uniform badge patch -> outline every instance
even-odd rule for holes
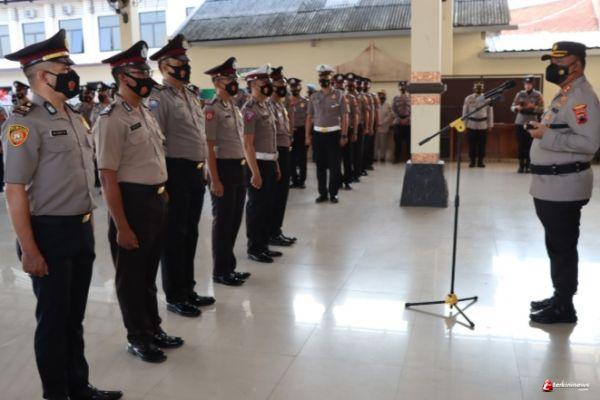
[[[157,109],[159,105],[160,101],[156,98],[150,98],[148,104],[150,109],[153,111]]]
[[[205,114],[206,121],[210,121],[214,119],[215,114],[214,110],[207,110],[206,109]]]
[[[245,122],[250,122],[256,117],[256,113],[252,112],[254,111],[246,111],[244,117]]]
[[[586,104],[580,104],[573,107],[573,111],[575,115],[576,121],[577,119],[577,124],[581,125],[586,124],[589,118]]]
[[[8,126],[8,140],[11,145],[15,147],[20,147],[27,140],[29,132],[29,128],[25,127],[24,125],[13,124]]]
[[[91,129],[89,124],[86,119],[82,116],[81,115],[81,119],[83,126],[88,130],[88,134],[90,130]]]

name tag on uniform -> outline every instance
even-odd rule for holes
[[[339,104],[337,103],[333,104],[332,103],[331,108],[333,108],[339,107]]]
[[[130,126],[130,131],[134,131],[142,126],[140,122],[139,122],[135,124]]]
[[[231,118],[231,115],[227,114],[226,113],[225,118]]]
[[[67,130],[53,130],[49,132],[52,137],[62,136],[66,136],[67,134]]]

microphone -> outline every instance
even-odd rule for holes
[[[514,80],[510,80],[503,83],[497,87],[484,94],[484,98],[487,99],[493,97],[498,94],[508,90],[511,89],[516,86],[516,82]]]

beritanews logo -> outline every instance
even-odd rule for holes
[[[546,379],[542,386],[542,392],[553,392],[559,389],[575,389],[581,391],[589,391],[591,384],[587,383],[566,382],[563,380],[559,382],[554,382],[550,379]]]

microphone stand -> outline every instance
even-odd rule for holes
[[[473,115],[482,109],[491,106],[502,98],[501,93],[509,88],[504,88],[505,85],[503,85],[485,94],[486,101],[471,112],[457,119],[437,132],[418,143],[421,146],[436,137],[454,128],[458,131],[457,140],[456,160],[457,164],[456,177],[456,190],[454,206],[455,206],[453,234],[452,262],[450,291],[444,300],[438,301],[416,302],[406,303],[405,308],[417,306],[443,304],[449,305],[451,310],[455,307],[458,312],[468,323],[472,329],[475,325],[458,305],[458,302],[471,301],[469,306],[478,300],[478,296],[459,298],[455,292],[455,279],[456,265],[457,243],[458,219],[460,203],[460,183],[461,161],[461,139],[463,134],[466,130],[465,121],[469,116]]]

